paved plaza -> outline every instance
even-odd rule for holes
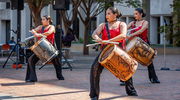
[[[25,83],[24,78],[25,80],[26,69],[27,65],[23,63],[23,68],[17,70],[11,68],[13,61],[9,60],[4,69],[2,67],[7,57],[0,58],[0,100],[90,100],[89,95],[90,86],[89,82],[90,74],[90,67],[98,52],[90,52],[90,55],[82,55],[82,52],[73,52],[73,61],[69,63],[73,66],[73,70],[71,71],[68,69],[63,69],[62,72],[66,80],[57,80],[54,67],[51,65],[47,65],[40,70],[38,68],[41,66],[37,66],[36,73],[37,71],[38,82],[32,83]],[[180,55],[167,55],[166,60],[166,67],[170,68],[170,70],[160,70],[164,65],[164,57],[162,54],[158,54],[154,62],[156,72],[158,77],[161,82],[160,84],[153,84],[149,81],[148,76],[148,72],[146,67],[139,64],[138,68],[133,77],[134,86],[138,92],[138,96],[127,96],[124,86],[119,86],[120,83],[119,80],[106,69],[104,69],[101,75],[100,88],[100,100],[180,100],[180,71],[176,71],[176,69],[180,69]],[[67,67],[66,63],[63,67]]]

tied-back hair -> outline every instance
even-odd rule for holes
[[[108,7],[110,8],[107,8],[111,10],[113,14],[117,14],[116,18],[120,18],[122,15],[122,13],[117,11],[119,10],[118,9],[114,7]]]
[[[46,15],[42,16],[45,17],[48,21],[49,19],[49,23],[52,24],[53,22],[50,16]]]
[[[138,11],[141,15],[142,12],[142,17],[145,17],[146,15],[143,10],[142,8],[138,8],[134,10]]]

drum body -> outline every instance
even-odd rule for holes
[[[157,54],[157,51],[154,49],[148,44],[140,38],[138,37],[134,37],[134,38],[130,40],[130,41],[127,45],[127,53],[136,60],[136,61],[145,66],[149,66],[153,61]]]
[[[48,40],[44,38],[42,38],[38,41],[30,48],[42,62],[47,63],[45,62],[49,62],[53,59],[58,55],[58,52]]]
[[[132,76],[135,72],[137,68],[138,63],[133,59],[124,51],[119,47],[113,44],[109,44],[102,52],[100,55],[98,60],[101,65],[106,68],[113,74],[118,78],[122,80],[123,81],[125,81],[132,77]]]

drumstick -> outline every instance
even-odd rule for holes
[[[120,43],[118,42],[113,42],[103,41],[101,42],[107,43],[118,44]],[[95,40],[91,40],[95,42],[97,41]]]
[[[46,38],[48,37],[42,34],[38,34],[45,38]],[[29,32],[32,32],[30,29]]]
[[[102,43],[93,43],[95,44],[89,44],[85,46],[87,47],[97,45]],[[114,42],[102,41],[105,43],[110,43],[115,44],[119,44],[119,42]]]
[[[101,42],[107,43],[118,44],[120,43],[118,42],[111,42],[107,41],[103,41]]]
[[[34,38],[34,36],[29,36],[31,37],[25,38],[25,42],[26,41],[30,39]]]
[[[97,45],[102,43],[93,43],[95,44],[89,44],[85,46],[87,47]]]

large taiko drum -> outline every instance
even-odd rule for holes
[[[138,64],[135,60],[119,47],[118,46],[113,44],[109,44],[102,52],[100,55],[98,60],[101,65],[106,68],[113,74],[118,78],[122,80],[123,81],[125,81],[132,77],[132,76],[135,72],[137,68]]]
[[[149,66],[153,61],[155,58],[157,54],[157,51],[154,49],[148,44],[140,38],[138,37],[133,37],[135,38],[131,39],[127,45],[127,53],[136,60],[136,61],[145,66]]]
[[[44,61],[43,65],[44,64],[51,61],[52,60],[58,55],[58,50],[56,50],[53,46],[47,39],[43,38],[42,38],[38,41],[30,48],[43,63]]]

